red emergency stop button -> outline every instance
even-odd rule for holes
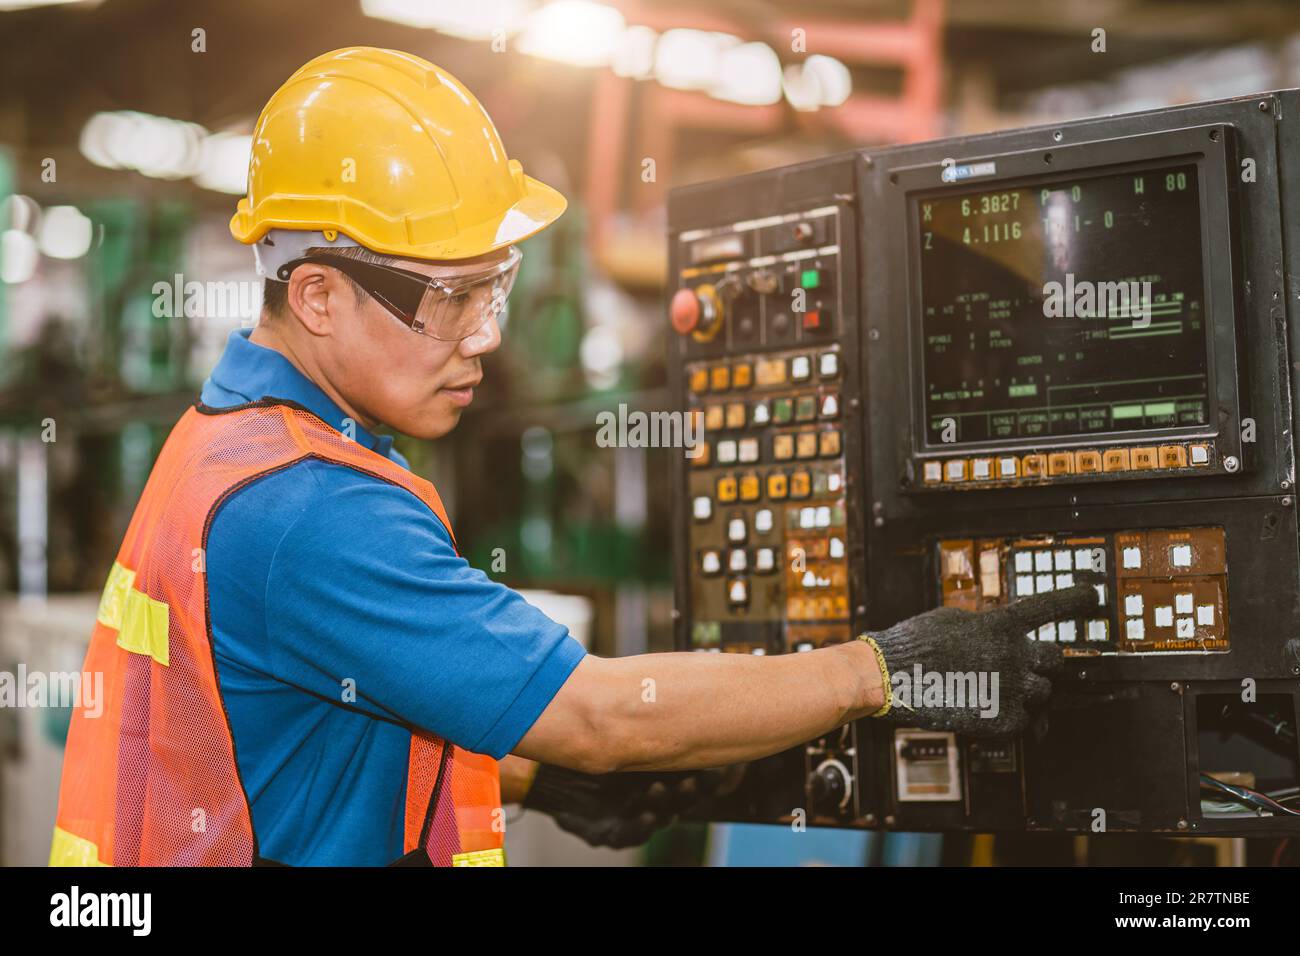
[[[681,335],[687,335],[696,329],[699,324],[701,313],[700,301],[694,291],[688,288],[682,288],[675,293],[670,304],[670,320],[675,331]]]

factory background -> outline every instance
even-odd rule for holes
[[[470,4],[383,0],[182,2],[0,0],[0,662],[0,671],[79,669],[105,576],[157,451],[211,368],[230,331],[256,322],[261,291],[248,249],[231,240],[226,224],[244,184],[250,131],[262,102],[299,64],[334,47],[372,45],[408,50],[448,68],[481,98],[514,158],[571,199],[560,224],[530,242],[506,316],[503,348],[485,362],[486,386],[455,432],[435,444],[398,439],[414,470],[437,483],[471,563],[520,590],[604,656],[670,649],[672,604],[666,450],[598,446],[598,412],[670,407],[665,366],[666,194],[671,187],[788,164],[865,145],[916,141],[1300,86],[1300,24],[1291,3],[1139,2],[1037,4],[1026,0],[844,0],[692,3],[483,0]],[[637,851],[593,851],[540,817],[512,818],[507,845],[512,863],[622,864],[1116,862],[1256,862],[1246,841],[951,837],[818,831],[794,841],[778,827],[678,825]],[[0,865],[41,865],[46,859],[69,710],[0,707]]]

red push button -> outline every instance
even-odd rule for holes
[[[670,318],[672,326],[678,334],[687,335],[696,329],[699,323],[701,314],[701,308],[699,300],[694,291],[687,288],[677,290],[670,303]]]

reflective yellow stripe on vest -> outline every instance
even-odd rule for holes
[[[492,849],[473,851],[456,854],[451,857],[451,866],[456,867],[463,867],[486,866],[502,867],[506,866],[504,850],[500,848]]]
[[[49,861],[49,866],[104,867],[109,865],[99,861],[98,848],[93,842],[74,835],[57,826],[55,826]]]

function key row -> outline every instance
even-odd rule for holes
[[[1212,455],[1211,446],[1203,443],[1105,449],[1038,453],[924,461],[922,465],[923,482],[927,485],[1047,478],[1071,475],[1082,475],[1209,466]]]
[[[830,380],[837,378],[841,371],[840,354],[836,349],[819,352],[769,358],[758,358],[751,362],[723,363],[696,366],[688,370],[688,390],[694,394],[748,389],[752,387],[763,388],[779,387],[791,383],[809,382],[815,379]]]

